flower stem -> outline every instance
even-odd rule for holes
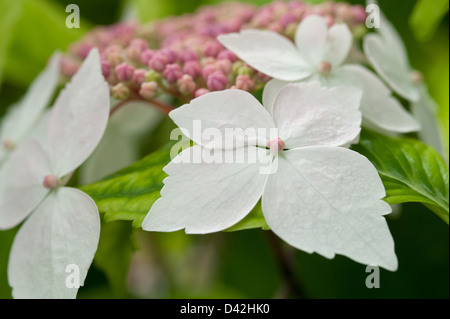
[[[145,102],[148,104],[155,106],[159,110],[167,116],[174,108],[171,106],[155,99],[149,100],[144,99],[137,94],[132,93],[129,98],[118,103],[111,109],[110,113],[110,117],[126,104],[134,101]]]
[[[281,242],[279,238],[271,231],[265,231],[266,237],[270,245],[281,270],[282,274],[284,278],[284,286],[282,290],[278,294],[275,298],[283,299],[291,297],[298,298],[307,298],[302,288],[298,282],[298,279],[295,274],[293,267],[292,259],[290,255],[288,255]]]

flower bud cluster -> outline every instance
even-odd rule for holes
[[[62,73],[69,78],[75,73],[91,48],[97,47],[101,55],[102,72],[110,86],[112,95],[117,99],[124,100],[133,95],[149,101],[161,94],[169,94],[185,102],[211,91],[218,91],[230,88],[235,88],[252,92],[262,87],[271,78],[256,71],[223,46],[217,39],[217,35],[253,28],[268,29],[292,38],[299,23],[310,14],[318,14],[326,17],[330,25],[336,22],[345,22],[352,29],[362,25],[365,19],[364,7],[354,6],[344,3],[334,3],[330,2],[314,5],[297,1],[285,2],[277,1],[260,8],[247,4],[235,2],[199,8],[195,13],[172,17],[142,25],[134,23],[122,23],[107,27],[100,27],[93,30],[80,41],[72,45],[69,51],[62,60]]]

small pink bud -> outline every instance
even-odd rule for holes
[[[122,52],[120,47],[115,45],[111,45],[106,48],[104,52],[105,59],[109,62],[111,66],[116,66],[123,62],[124,60],[123,55],[122,57]]]
[[[195,78],[201,75],[202,74],[202,70],[200,65],[198,61],[188,61],[184,64],[183,71],[184,73],[189,75],[193,78]]]
[[[174,83],[179,79],[182,77],[183,73],[179,65],[177,64],[168,64],[165,68],[163,74],[164,78],[170,83]]]
[[[218,42],[216,41],[212,41],[208,43],[207,43],[203,51],[204,55],[208,57],[215,57],[223,50],[223,46]]]
[[[353,18],[356,23],[364,23],[367,17],[366,12],[364,7],[360,5],[356,5],[352,7],[353,14]]]
[[[328,27],[330,27],[334,25],[335,23],[334,17],[333,17],[330,15],[326,15],[322,17],[324,18],[324,19],[327,24]]]
[[[203,68],[202,73],[203,77],[206,79],[215,72],[217,71],[215,65],[211,64],[207,65]]]
[[[251,91],[254,87],[255,83],[254,82],[250,77],[249,75],[240,75],[236,78],[235,87],[238,89],[246,91]]]
[[[276,138],[269,140],[267,145],[271,151],[271,152],[276,153],[283,150],[285,146],[285,142],[280,138]]]
[[[414,84],[418,84],[422,82],[423,80],[423,75],[420,71],[416,70],[412,70],[414,71],[410,72],[410,81]]]
[[[214,65],[216,63],[216,59],[213,57],[206,57],[201,60],[201,65],[203,66],[210,65]]]
[[[165,55],[166,59],[167,59],[167,63],[171,64],[175,63],[178,59],[178,53],[174,50],[170,48],[163,48],[160,52]]]
[[[154,52],[153,50],[147,49],[148,50],[144,50],[141,54],[140,59],[143,64],[148,65],[149,61],[150,61],[154,54]]]
[[[232,64],[230,60],[226,59],[221,59],[223,60],[218,60],[216,63],[216,69],[223,72],[225,74],[227,74],[231,72],[232,68]]]
[[[160,72],[164,71],[165,68],[168,63],[168,61],[165,55],[160,52],[156,52],[150,60],[148,64],[149,67],[154,70],[158,72]]]
[[[143,69],[138,69],[134,71],[133,79],[132,80],[133,84],[138,85],[142,84],[146,79],[147,70]]]
[[[158,89],[158,85],[157,83],[152,81],[153,82],[146,82],[142,84],[140,89],[139,94],[145,99],[149,100],[155,97],[156,94]]]
[[[105,78],[108,78],[110,74],[110,67],[111,69],[109,62],[108,62],[105,60],[101,60],[101,63],[102,73]]]
[[[321,61],[319,64],[318,69],[320,73],[325,75],[329,74],[332,68],[332,64],[326,61]]]
[[[275,32],[280,33],[284,30],[283,29],[282,25],[278,22],[272,22],[272,24],[271,22],[267,28],[269,30]]]
[[[216,71],[207,78],[207,84],[208,88],[212,91],[217,91],[224,90],[228,84],[228,80],[226,76],[221,72],[220,71]]]
[[[77,63],[70,59],[63,57],[61,60],[60,66],[61,68],[61,72],[64,76],[68,77],[72,77],[78,70],[79,69],[79,65]]]
[[[58,177],[54,175],[51,174],[44,177],[44,179],[43,184],[45,188],[49,189],[53,189],[59,186],[60,181]]]
[[[286,28],[289,24],[297,22],[295,16],[291,13],[289,12],[284,14],[280,17],[279,22],[282,27],[282,28]]]
[[[196,89],[196,85],[193,79],[190,75],[185,74],[179,79],[178,79],[177,83],[179,90],[182,94],[189,95],[194,93]]]
[[[15,145],[14,144],[11,140],[7,139],[6,139],[2,141],[2,147],[6,150],[10,151],[14,149]]]
[[[191,61],[198,60],[198,54],[191,50],[184,50],[179,56],[180,60],[184,63]]]
[[[111,93],[114,98],[118,100],[124,100],[128,98],[130,93],[130,91],[128,87],[123,83],[118,83],[111,89]]]
[[[237,57],[234,53],[229,50],[224,50],[220,52],[218,56],[218,60],[226,59],[232,62],[236,62],[238,58]]]
[[[132,80],[134,73],[134,68],[127,63],[125,62],[120,64],[115,68],[115,72],[119,81],[124,82],[126,82]]]
[[[195,93],[195,97],[197,98],[210,92],[210,91],[204,88],[202,88],[198,89]]]
[[[142,51],[147,49],[148,47],[147,41],[141,38],[136,38],[132,40],[131,41],[129,46],[132,46],[138,48]]]

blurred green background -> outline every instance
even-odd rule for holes
[[[115,222],[104,225],[98,253],[85,284],[79,293],[79,298],[126,298],[139,297],[162,298],[262,298],[283,297],[286,286],[283,268],[272,249],[273,241],[264,231],[256,230],[200,236],[188,236],[181,232],[167,234],[147,233],[132,229],[127,222]],[[293,250],[280,241],[275,243],[295,270],[300,289],[288,297],[323,298],[449,298],[449,227],[422,205],[409,204],[401,206],[401,212],[387,218],[394,237],[400,268],[395,274],[381,269],[381,289],[367,289],[365,285],[365,267],[340,256],[331,261],[321,257]],[[132,7],[136,8],[140,19],[146,21],[193,11],[200,5],[222,2],[218,0],[182,1],[176,0],[0,0],[0,118],[8,106],[22,95],[31,81],[44,67],[47,60],[55,49],[63,50],[95,25],[106,25],[119,21]],[[448,1],[442,0],[379,0],[380,7],[402,35],[408,49],[413,67],[423,72],[431,94],[440,106],[440,122],[448,148],[449,98],[449,30]],[[9,250],[16,230],[0,232],[0,298],[11,298],[6,276],[6,269]],[[65,6],[71,3],[79,4],[82,20],[80,29],[67,29]],[[246,1],[260,5],[270,2],[265,0]],[[128,273],[130,259],[132,269]],[[362,4],[364,1],[349,1]],[[133,253],[138,248],[139,254]]]

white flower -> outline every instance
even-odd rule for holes
[[[352,35],[346,24],[335,24],[329,29],[325,20],[319,16],[309,16],[300,23],[295,36],[295,45],[286,38],[272,31],[254,30],[245,30],[240,33],[222,35],[218,37],[219,41],[251,66],[275,79],[266,84],[264,95],[266,101],[265,105],[270,107],[271,102],[278,91],[287,82],[304,80],[309,81],[318,80],[324,85],[328,87],[343,85],[356,86],[363,90],[361,105],[361,110],[367,125],[393,132],[404,132],[417,131],[420,127],[419,123],[405,110],[397,100],[392,97],[389,89],[369,70],[359,65],[343,64],[350,50],[352,43]]]
[[[384,81],[398,94],[411,102],[412,111],[421,124],[421,130],[419,134],[422,140],[435,148],[439,153],[443,154],[443,146],[436,121],[438,107],[428,93],[426,86],[423,82],[422,75],[411,67],[405,47],[400,36],[392,25],[383,14],[380,14],[380,27],[377,33],[371,33],[365,36],[363,43],[364,51],[371,64]]]
[[[58,97],[49,115],[46,132],[45,143],[41,144],[31,139],[24,142],[13,152],[0,173],[0,229],[8,229],[17,225],[27,218],[16,235],[10,254],[8,268],[8,278],[15,298],[75,298],[78,289],[66,287],[66,279],[71,274],[66,272],[67,266],[74,265],[78,266],[80,283],[82,285],[97,248],[100,232],[100,223],[98,210],[92,199],[82,192],[74,188],[64,187],[61,178],[68,176],[90,155],[100,141],[108,120],[110,104],[108,87],[102,75],[98,50],[93,49],[77,73]]]
[[[17,103],[13,105],[0,123],[0,167],[6,160],[11,151],[30,135],[36,136],[37,125],[44,113],[44,109],[48,106],[53,95],[57,87],[60,74],[60,56],[57,52],[51,58],[47,67],[38,76],[33,82],[24,97]]]
[[[379,265],[392,271],[398,267],[393,240],[383,216],[391,212],[390,206],[380,199],[385,198],[385,191],[375,168],[366,158],[355,152],[338,146],[345,145],[357,137],[360,131],[361,117],[359,110],[361,90],[350,87],[323,88],[318,82],[289,84],[282,88],[274,101],[271,115],[249,92],[230,90],[206,94],[171,112],[170,117],[197,144],[180,154],[163,169],[169,175],[164,181],[161,197],[154,204],[143,222],[143,229],[149,231],[174,231],[185,229],[186,233],[202,234],[220,231],[229,228],[244,218],[262,197],[262,211],[271,230],[292,246],[310,253],[315,252],[332,259],[335,254],[342,254],[362,263]],[[240,157],[233,163],[189,163],[188,159],[195,153],[212,145],[207,138],[194,132],[194,120],[201,120],[202,127],[218,129],[223,132],[228,128],[278,130],[278,136],[262,142],[260,139],[246,141],[245,152],[236,152]],[[259,174],[264,163],[275,165],[273,174]],[[243,160],[249,152],[257,153],[259,160],[255,163]],[[239,149],[220,149],[226,155]]]

